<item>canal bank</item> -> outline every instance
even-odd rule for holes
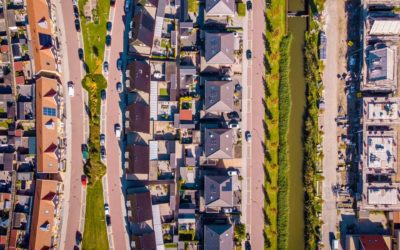
[[[289,174],[289,230],[288,249],[304,249],[304,206],[303,171],[303,158],[304,154],[303,145],[303,134],[304,114],[306,103],[306,85],[304,73],[304,50],[305,34],[307,27],[307,18],[301,17],[291,17],[287,19],[288,31],[292,36],[292,40],[290,52],[291,61],[290,66],[291,110],[290,114],[288,143],[289,147],[289,163],[290,167]],[[289,0],[288,10],[296,12],[305,10],[305,5],[304,0]]]

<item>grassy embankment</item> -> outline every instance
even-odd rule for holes
[[[318,103],[322,95],[323,86],[321,77],[323,66],[320,61],[318,55],[319,24],[310,19],[309,24],[310,30],[306,33],[305,50],[305,64],[306,94],[307,98],[305,119],[304,132],[304,174],[303,178],[305,191],[304,204],[305,228],[304,227],[305,243],[305,249],[316,249],[320,238],[320,228],[322,223],[317,216],[322,211],[322,198],[317,195],[317,182],[322,180],[322,176],[316,171],[321,168],[323,153],[318,151],[318,147],[322,142],[322,133],[319,129],[318,118],[319,114]],[[322,10],[324,0],[310,1],[311,12],[315,13]]]
[[[100,133],[100,103],[101,105],[100,94],[101,90],[106,88],[107,82],[102,73],[102,67],[105,47],[106,27],[106,23],[108,19],[110,4],[110,0],[99,0],[96,8],[93,12],[93,21],[87,21],[83,15],[84,4],[89,0],[79,0],[80,18],[84,44],[84,48],[86,75],[82,81],[82,86],[88,91],[89,101],[88,99],[89,126],[90,132],[88,145],[89,149],[89,158],[84,168],[85,173],[89,179],[89,185],[87,189],[86,212],[83,242],[83,249],[108,249],[108,244],[103,205],[103,189],[101,181],[101,177],[105,174],[106,170],[105,166],[100,162],[100,145],[99,141]]]
[[[291,105],[290,98],[289,76],[290,56],[289,54],[291,41],[291,36],[286,35],[286,2],[282,0],[272,0],[267,7],[266,12],[266,45],[265,66],[266,76],[265,104],[266,108],[265,123],[265,172],[266,176],[265,185],[265,228],[264,232],[266,249],[286,249],[288,238],[288,218],[289,214],[288,201],[288,173],[289,169],[287,140]]]

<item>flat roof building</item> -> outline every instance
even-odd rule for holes
[[[363,122],[365,126],[373,126],[371,125],[380,126],[385,125],[400,124],[400,97],[363,97]]]

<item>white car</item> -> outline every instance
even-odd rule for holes
[[[245,138],[247,142],[251,142],[252,136],[250,131],[246,131],[245,134]]]
[[[105,203],[104,205],[105,215],[110,215],[109,208],[109,207],[108,203]]]
[[[230,170],[227,172],[229,176],[237,176],[238,174],[238,170]]]
[[[121,136],[121,128],[119,124],[116,124],[115,127],[115,133],[117,138],[120,138]]]
[[[69,96],[73,97],[74,95],[74,86],[72,81],[68,82],[68,92]]]

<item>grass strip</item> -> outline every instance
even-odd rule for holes
[[[291,110],[290,81],[289,83],[290,61],[290,57],[291,35],[287,35],[281,40],[280,47],[279,76],[280,77],[279,84],[279,136],[278,159],[279,168],[278,169],[278,214],[277,218],[278,240],[278,249],[287,249],[288,245],[288,233],[289,211],[289,196],[288,173],[290,168],[289,165],[288,139],[289,125],[289,121]]]
[[[314,29],[306,33],[305,50],[305,65],[306,95],[307,97],[304,130],[304,158],[303,169],[304,173],[303,178],[305,194],[304,199],[304,206],[305,226],[304,230],[305,244],[305,249],[316,249],[320,238],[320,233],[321,222],[318,218],[318,213],[321,213],[322,203],[322,199],[316,195],[317,180],[322,178],[317,172],[318,165],[322,163],[322,153],[317,150],[322,141],[322,135],[319,129],[318,118],[319,114],[318,103],[322,95],[323,86],[321,76],[322,68],[318,56],[318,30]],[[317,27],[316,24],[310,26]]]
[[[280,81],[286,77],[281,75],[282,70],[279,65],[289,58],[281,59],[281,45],[286,43],[282,41],[286,34],[286,1],[280,0],[271,0],[266,5],[265,21],[266,25],[265,38],[265,119],[264,127],[265,131],[265,179],[264,190],[265,196],[264,213],[265,217],[264,236],[264,249],[284,249],[279,247],[288,239],[277,239],[281,237],[287,237],[287,229],[285,229],[285,220],[279,219],[280,226],[278,226],[278,216],[283,216],[283,214],[288,212],[287,208],[283,210],[284,203],[278,204],[278,199],[283,200],[285,193],[278,183],[280,178],[284,172],[280,171],[282,159],[279,153],[280,145],[280,101]],[[285,233],[279,230],[285,230]],[[283,193],[277,194],[283,191]]]
[[[108,249],[108,241],[106,228],[105,217],[103,206],[103,189],[101,180],[97,182],[87,188],[86,212],[85,219],[85,225],[83,239],[83,244],[81,248],[91,250],[104,250]]]

